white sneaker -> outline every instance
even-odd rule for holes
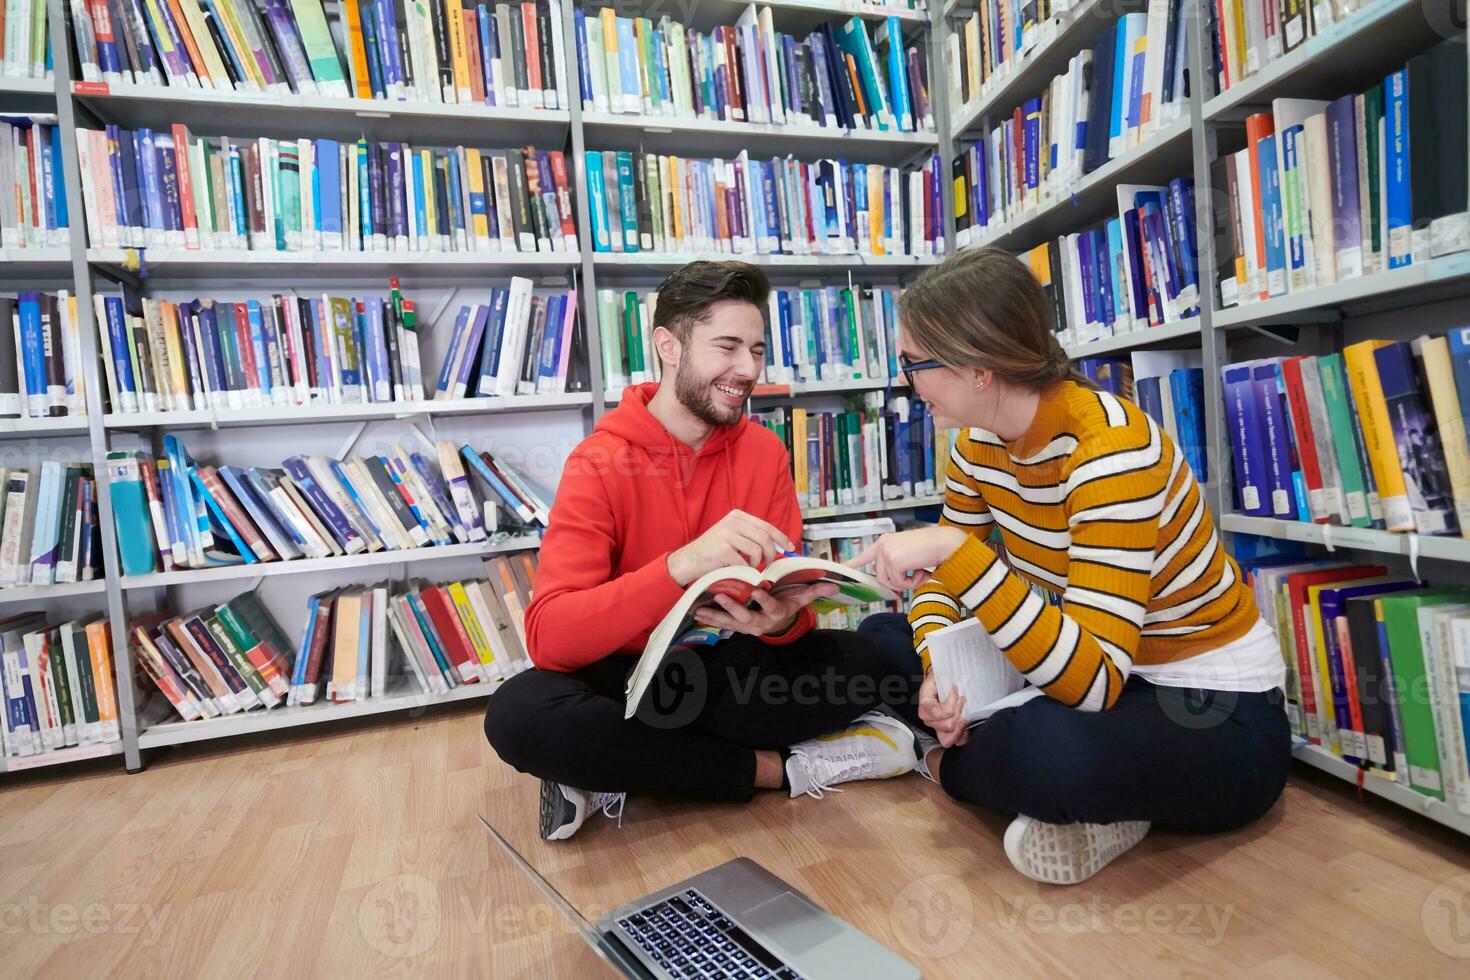
[[[859,779],[882,779],[913,771],[917,762],[913,732],[907,725],[892,716],[874,711],[862,715],[845,730],[793,745],[786,766],[792,799],[804,794],[818,798],[839,783]]]
[[[539,816],[539,835],[545,840],[564,840],[572,837],[592,813],[600,810],[607,817],[617,819],[620,827],[626,793],[592,793],[548,780],[542,780]]]
[[[1004,835],[1004,849],[1013,866],[1024,875],[1038,881],[1056,884],[1075,884],[1090,878],[1110,862],[1141,841],[1151,828],[1148,821],[1125,821],[1106,824],[1091,823],[1051,824],[1021,814],[1012,821]]]

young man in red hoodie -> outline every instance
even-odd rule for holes
[[[626,680],[652,631],[695,579],[731,563],[761,566],[798,548],[803,525],[785,447],[776,435],[744,417],[745,404],[765,364],[764,308],[770,287],[760,269],[742,262],[693,262],[669,277],[660,289],[651,338],[663,368],[662,382],[633,386],[567,459],[541,550],[536,590],[526,616],[527,647],[537,668],[509,679],[487,708],[485,735],[504,761],[542,779],[540,830],[545,839],[566,839],[597,809],[620,808],[627,792],[746,802],[761,787],[817,796],[837,782],[902,774],[916,767],[915,736],[905,724],[875,709],[884,703],[910,715],[920,670],[910,644],[886,646],[863,632],[817,630],[810,603],[834,588],[823,584],[778,597],[757,589],[750,609],[720,596],[721,609],[699,613],[699,623],[729,633],[717,644],[671,656],[635,718],[624,720]]]

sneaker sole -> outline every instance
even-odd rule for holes
[[[1150,824],[1145,821],[1127,821],[1110,824],[1051,824],[1019,815],[1008,827],[1004,837],[1004,849],[1013,866],[1023,875],[1044,883],[1067,885],[1079,883],[1091,877],[1113,860],[1140,842],[1150,830]]]
[[[574,804],[562,793],[558,784],[552,781],[543,779],[541,783],[539,811],[539,832],[542,840],[560,840],[568,838],[575,832],[576,818],[576,809]]]

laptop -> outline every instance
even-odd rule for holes
[[[625,976],[666,980],[822,980],[860,976],[874,980],[919,978],[920,971],[861,931],[830,914],[751,859],[738,858],[609,911],[593,926],[481,816],[486,829],[580,934],[611,965]]]

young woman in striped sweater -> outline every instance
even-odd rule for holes
[[[900,301],[900,356],[912,391],[929,405],[937,424],[960,428],[949,464],[942,520],[937,526],[885,535],[858,559],[893,589],[916,589],[909,617],[918,651],[928,671],[927,635],[970,614],[976,615],[1004,654],[1041,695],[967,730],[957,691],[941,703],[929,673],[920,692],[919,716],[939,738],[924,759],[926,772],[954,798],[1017,816],[1005,835],[1005,851],[1020,871],[1041,881],[1081,881],[1144,837],[1151,825],[1208,833],[1241,827],[1268,811],[1284,786],[1290,759],[1282,655],[1235,563],[1222,546],[1195,476],[1166,432],[1134,404],[1100,391],[1075,373],[1050,327],[1050,302],[1027,267],[999,249],[964,252],[920,277]]]

